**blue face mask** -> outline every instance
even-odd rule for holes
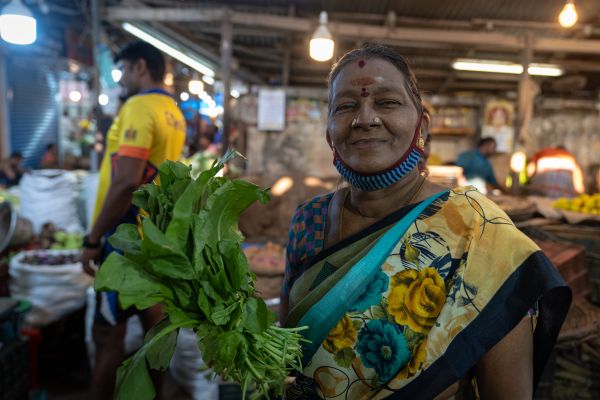
[[[400,159],[392,166],[384,171],[368,174],[363,174],[353,170],[341,160],[338,154],[334,150],[334,165],[342,177],[353,186],[364,191],[373,191],[383,189],[397,182],[417,166],[418,162],[423,155],[423,148],[419,147],[420,132],[420,128],[423,117],[421,113],[418,121],[411,145]]]

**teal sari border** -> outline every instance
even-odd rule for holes
[[[304,338],[310,341],[303,346],[303,354],[302,361],[304,366],[308,365],[310,361],[330,332],[341,319],[346,312],[365,291],[366,287],[376,274],[381,270],[381,266],[412,224],[426,208],[448,190],[444,190],[432,196],[421,202],[384,234],[367,254],[352,267],[340,281],[315,304],[309,310],[300,320],[296,326],[309,326],[308,330],[303,331]]]

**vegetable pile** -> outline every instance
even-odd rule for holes
[[[141,229],[132,224],[121,224],[108,242],[124,254],[113,252],[102,265],[95,280],[95,289],[117,291],[122,308],[134,306],[142,310],[161,302],[166,317],[147,333],[143,347],[120,367],[117,376],[116,399],[152,399],[155,393],[147,367],[166,370],[174,351],[179,328],[191,328],[196,332],[198,346],[205,363],[216,373],[241,384],[244,392],[251,388],[266,396],[282,394],[284,381],[291,370],[301,370],[301,345],[304,340],[299,332],[303,328],[287,329],[274,326],[275,316],[266,306],[263,300],[254,297],[254,276],[249,270],[241,245],[243,238],[237,227],[240,214],[256,200],[267,203],[268,192],[247,181],[216,177],[217,173],[234,154],[231,150],[218,162],[194,179],[190,175],[190,168],[184,164],[167,161],[159,167],[160,184],[143,185],[133,196],[133,204],[142,210]]]

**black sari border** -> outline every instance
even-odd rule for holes
[[[443,355],[411,382],[388,396],[385,400],[416,399],[431,399],[457,381],[463,378],[485,353],[497,343],[517,325],[537,300],[540,306],[537,326],[534,335],[533,353],[534,371],[534,393],[541,376],[545,365],[553,348],[571,303],[572,293],[556,269],[541,251],[535,251],[509,277],[481,312],[478,317],[454,338]]]

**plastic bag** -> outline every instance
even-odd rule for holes
[[[63,316],[84,306],[86,302],[86,291],[92,282],[92,278],[83,272],[81,262],[59,265],[32,265],[22,262],[25,257],[33,255],[79,255],[79,250],[35,250],[20,253],[13,257],[9,265],[10,282],[9,289],[12,297],[19,299],[25,299],[32,303],[32,310],[26,316],[26,322],[33,325],[40,326],[50,324]]]
[[[210,375],[210,370],[200,370],[204,365],[196,343],[196,334],[190,329],[180,329],[177,341],[176,349],[170,364],[170,372],[175,381],[196,400],[219,400],[219,381],[216,379],[211,379],[206,376]]]

